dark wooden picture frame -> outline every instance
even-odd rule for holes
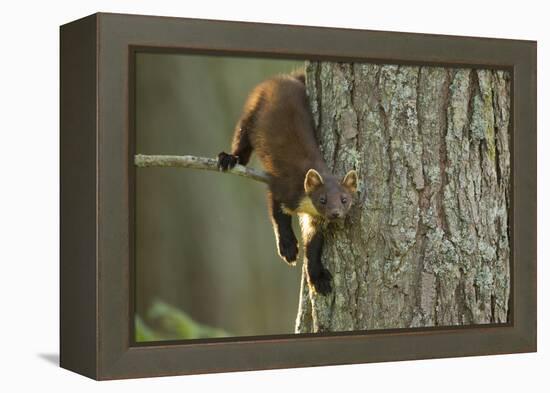
[[[96,379],[110,379],[245,370],[528,352],[536,350],[536,42],[525,41],[247,23],[99,13],[61,26],[61,227],[60,362],[62,367]],[[133,55],[141,50],[180,53],[220,53],[247,56],[432,65],[506,69],[512,74],[512,182],[511,205],[512,250],[511,265],[511,319],[509,324],[386,330],[362,332],[267,336],[139,344],[134,343],[133,310],[133,155]]]

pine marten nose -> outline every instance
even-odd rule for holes
[[[329,216],[332,219],[337,219],[341,217],[341,213],[338,211],[334,211],[330,213]]]

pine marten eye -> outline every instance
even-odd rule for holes
[[[347,202],[347,198],[343,196],[342,198],[341,196],[341,200],[342,204],[346,204]]]
[[[327,200],[325,196],[321,196],[319,200],[320,203],[324,205],[325,203],[326,205]]]

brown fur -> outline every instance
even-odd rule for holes
[[[352,198],[357,186],[357,174],[352,169],[341,181],[329,171],[323,159],[315,136],[313,119],[310,110],[302,73],[293,75],[278,76],[261,83],[252,91],[244,106],[243,113],[235,129],[231,154],[220,152],[218,164],[222,171],[231,168],[238,163],[246,166],[253,150],[258,156],[264,169],[270,177],[269,186],[270,211],[277,240],[279,253],[288,263],[294,263],[297,256],[297,243],[291,227],[290,214],[304,214],[316,218],[315,222],[343,218],[349,210]],[[320,261],[320,252],[322,245],[322,234],[318,231],[308,231],[308,237],[305,241],[309,275],[315,289],[322,293],[330,292],[330,273],[323,268]]]
[[[291,209],[295,209],[299,204],[304,192],[303,186],[305,175],[309,169],[314,168],[322,173],[328,171],[320,153],[314,133],[313,122],[310,112],[304,85],[299,81],[290,77],[279,77],[267,81],[259,85],[253,92],[250,98],[253,102],[261,98],[262,105],[256,116],[254,125],[249,134],[250,141],[265,170],[271,177],[270,189],[274,198],[283,202]]]

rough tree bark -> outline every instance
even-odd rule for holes
[[[333,292],[328,298],[311,293],[303,277],[296,333],[495,323],[507,322],[510,288],[509,198],[510,184],[510,75],[504,71],[387,65],[310,62],[306,69],[308,92],[324,157],[335,173],[342,174],[353,168],[358,170],[361,186],[353,209],[342,228],[327,227],[323,263],[333,274]]]

